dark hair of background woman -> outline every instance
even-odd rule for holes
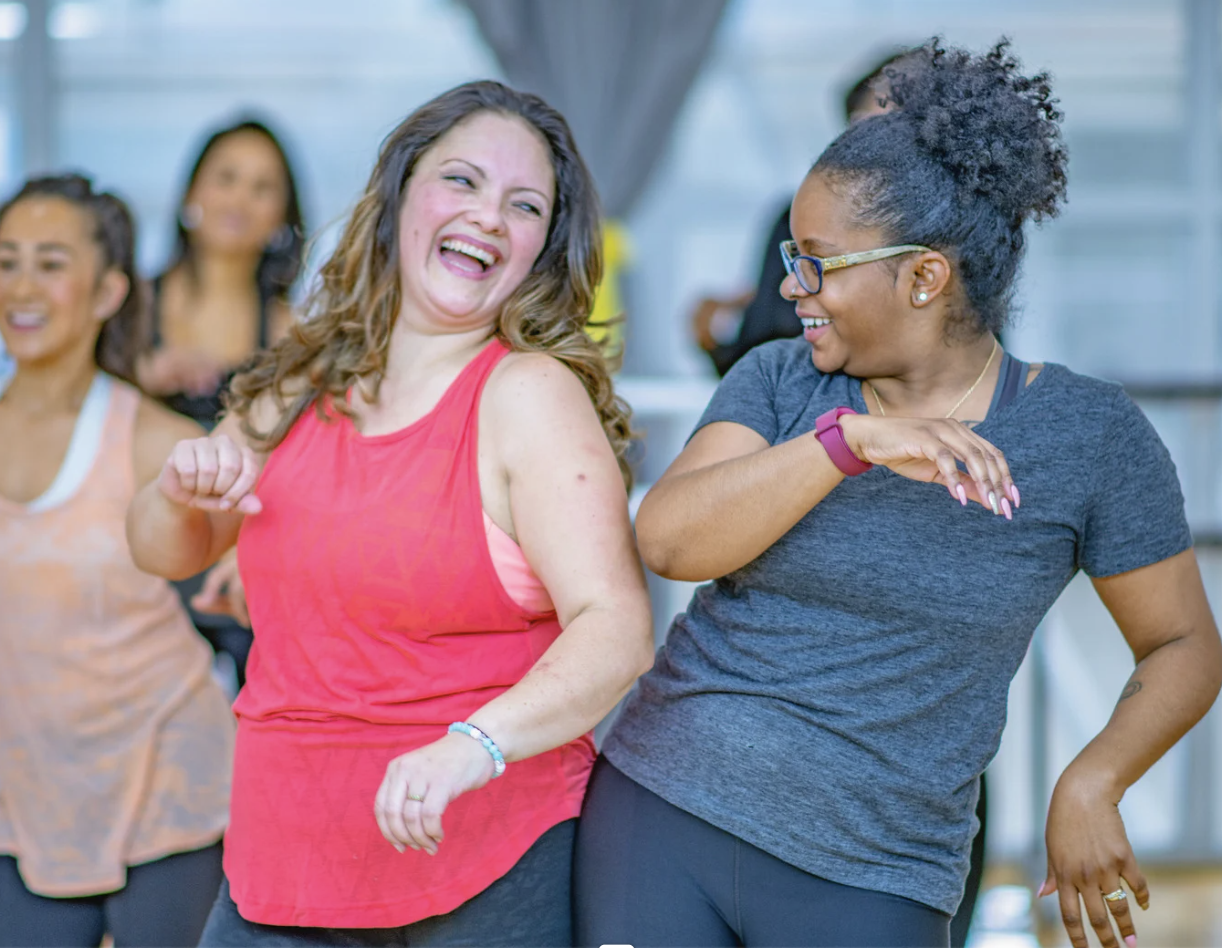
[[[1014,284],[1024,249],[1023,223],[1056,215],[1065,198],[1067,153],[1060,132],[1061,115],[1052,96],[1047,72],[1025,78],[1004,39],[985,55],[974,55],[962,49],[945,49],[937,37],[921,48],[915,66],[904,63],[884,70],[897,110],[851,126],[829,146],[812,168],[852,200],[858,226],[880,228],[889,244],[918,244],[940,250],[955,264],[963,295],[949,331],[964,338],[1001,330],[1009,318]]]
[[[93,240],[101,252],[102,264],[99,277],[109,269],[119,270],[130,281],[127,295],[115,313],[103,323],[95,347],[95,362],[104,372],[135,385],[135,359],[147,346],[148,325],[135,266],[135,227],[131,213],[125,203],[112,193],[95,191],[89,178],[76,173],[29,179],[18,192],[0,208],[0,220],[14,206],[24,200],[36,197],[57,197],[88,213],[94,221]]]
[[[164,272],[169,273],[182,263],[193,283],[196,277],[195,261],[189,232],[184,225],[181,212],[204,164],[212,150],[226,138],[239,133],[252,132],[263,136],[275,149],[281,160],[287,187],[284,228],[265,249],[256,274],[260,298],[265,301],[285,297],[298,275],[302,264],[305,230],[295,178],[284,146],[267,125],[255,119],[247,118],[216,130],[209,134],[192,167],[179,200],[174,253]]]

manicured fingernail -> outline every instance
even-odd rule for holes
[[[967,506],[967,498],[966,491],[963,485],[961,483],[956,485],[956,492],[962,506]]]
[[[222,510],[228,510],[231,505],[230,500],[222,499],[219,504],[219,508]]]
[[[1012,510],[1009,501],[1003,497],[1001,504],[1002,510],[1007,520],[1012,520]]]
[[[1012,484],[1010,489],[1014,502],[1015,509],[1021,506],[1021,501],[1019,491],[1016,485]]]
[[[998,515],[1000,512],[995,492],[989,490],[988,497],[988,501],[995,515]]]
[[[405,847],[400,844],[393,844],[395,849],[401,854],[405,852]]]
[[[1135,935],[1125,936],[1124,941],[1128,948],[1136,948],[1137,940]]]
[[[1045,890],[1047,883],[1043,881],[1036,893],[1036,897],[1037,899],[1041,897],[1045,894]]]

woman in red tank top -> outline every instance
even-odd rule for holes
[[[652,661],[652,622],[625,501],[628,410],[613,394],[606,357],[584,332],[601,272],[599,221],[594,187],[562,117],[539,99],[488,81],[459,86],[420,108],[389,136],[335,253],[323,268],[309,317],[233,385],[233,410],[211,437],[177,444],[158,481],[133,501],[128,528],[138,564],[171,579],[200,572],[236,543],[255,639],[246,686],[234,708],[239,718],[231,823],[225,842],[225,878],[203,944],[569,944],[571,838],[594,754],[589,732]]]

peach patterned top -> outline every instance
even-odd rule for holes
[[[123,888],[128,866],[212,844],[220,838],[227,822],[234,722],[223,693],[212,679],[209,648],[193,629],[173,588],[164,580],[139,571],[132,562],[125,536],[125,514],[136,487],[133,469],[133,436],[140,394],[126,384],[99,373],[82,410],[61,473],[45,495],[26,505],[0,498],[0,784],[0,852],[15,856],[27,888],[40,895],[61,897],[91,895]]]

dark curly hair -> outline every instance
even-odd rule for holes
[[[103,323],[95,345],[95,362],[103,371],[135,385],[135,364],[137,356],[147,345],[149,329],[135,266],[135,227],[131,213],[124,201],[112,193],[95,190],[91,180],[83,175],[71,173],[28,179],[12,198],[0,206],[0,220],[18,203],[31,199],[51,197],[66,201],[89,215],[93,223],[92,239],[101,253],[103,271],[116,269],[128,279],[129,289],[116,312]]]
[[[1024,250],[1023,223],[1055,216],[1065,198],[1067,153],[1061,137],[1059,112],[1047,72],[1025,77],[1005,38],[983,56],[944,46],[935,37],[900,65],[883,69],[897,110],[850,127],[827,148],[812,168],[854,204],[853,223],[883,229],[890,244],[920,244],[942,251],[955,266],[964,297],[947,330],[963,336],[1002,330],[1010,314],[1014,282]]]

